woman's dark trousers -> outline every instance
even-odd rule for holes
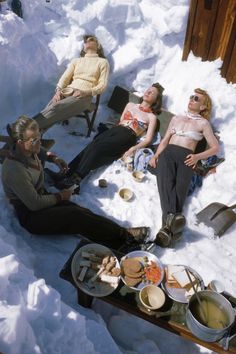
[[[99,135],[83,150],[69,163],[69,176],[76,172],[83,179],[90,171],[111,163],[122,156],[131,146],[135,145],[137,139],[135,133],[129,129],[125,127],[121,126],[116,126],[104,132]]]
[[[167,214],[170,213],[176,214],[177,213],[181,213],[183,208],[184,204],[189,188],[190,183],[194,172],[192,168],[185,165],[184,161],[188,155],[193,153],[192,151],[186,148],[175,145],[169,144],[161,154],[159,158],[157,164],[156,173],[158,187],[160,198],[161,205],[163,216],[163,220],[166,220]]]

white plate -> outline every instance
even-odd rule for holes
[[[95,280],[92,284],[88,281],[96,274],[96,271],[89,268],[89,272],[87,272],[85,277],[83,281],[78,280],[78,275],[80,271],[81,267],[80,266],[80,262],[82,258],[82,252],[89,252],[97,254],[105,257],[109,255],[116,258],[116,267],[120,269],[120,265],[118,260],[110,249],[102,245],[98,244],[88,244],[78,249],[73,258],[71,264],[71,272],[75,283],[78,287],[80,289],[85,293],[92,296],[97,297],[102,297],[111,294],[117,287],[120,279],[119,275],[117,283],[112,284],[103,282],[100,280]]]
[[[162,284],[162,286],[164,290],[170,298],[178,302],[183,303],[188,303],[189,299],[187,296],[186,291],[186,289],[182,288],[176,288],[168,286],[168,284],[165,278]],[[204,290],[204,283],[202,278],[201,277],[195,270],[188,266],[184,265],[179,265],[177,266],[182,266],[189,270],[189,271],[199,282],[199,283],[201,290]]]
[[[164,276],[164,268],[162,264],[158,258],[153,254],[149,252],[139,250],[141,251],[134,251],[129,253],[123,257],[122,257],[120,265],[121,265],[121,271],[122,269],[122,262],[124,259],[131,258],[137,258],[141,264],[144,269],[145,261],[144,257],[147,257],[147,263],[151,264],[149,263],[152,261],[154,262],[160,267],[161,271],[161,277],[159,282],[154,285],[158,286],[162,281]],[[140,282],[140,283],[133,287],[127,285],[124,278],[121,272],[121,278],[125,285],[134,290],[139,291],[144,287],[152,283],[145,281]]]

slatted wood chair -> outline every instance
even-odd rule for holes
[[[81,118],[86,120],[88,129],[86,137],[90,137],[91,133],[93,129],[94,124],[96,117],[99,105],[100,99],[100,95],[97,95],[91,103],[89,108],[84,111],[81,113],[75,116],[77,118]],[[69,120],[65,120],[64,122],[63,120],[63,125],[67,125],[69,124]],[[82,135],[82,134],[75,132],[72,133],[75,135]]]

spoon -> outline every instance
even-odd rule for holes
[[[193,289],[195,294],[200,307],[199,306],[200,312],[201,317],[205,323],[206,325],[208,321],[207,322],[207,317],[205,313],[205,310],[203,306],[197,291],[191,278],[191,277],[187,268],[185,268],[186,273],[191,284],[191,286]]]

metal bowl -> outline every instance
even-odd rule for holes
[[[129,286],[125,281],[122,263],[125,259],[130,258],[134,258],[140,262],[143,269],[146,265],[151,263],[151,261],[155,262],[158,267],[160,268],[161,272],[160,280],[156,283],[153,285],[157,286],[161,283],[164,277],[164,268],[160,260],[153,254],[149,252],[139,250],[141,251],[134,251],[129,253],[123,257],[122,258],[120,263],[121,269],[121,278],[125,285],[134,290],[139,291],[146,286],[151,284],[144,279],[138,284],[135,286]]]
[[[83,281],[79,281],[78,274],[81,268],[80,263],[82,259],[82,252],[90,252],[101,255],[105,256],[109,255],[116,258],[116,267],[120,269],[120,265],[118,260],[110,249],[100,244],[91,243],[81,247],[78,250],[73,257],[71,265],[71,271],[73,279],[77,287],[87,294],[96,297],[101,297],[106,296],[112,293],[117,287],[120,280],[120,275],[117,279],[117,283],[108,283],[97,280],[91,284],[90,280],[96,273],[96,271],[89,271],[91,272],[89,277],[85,277]]]

